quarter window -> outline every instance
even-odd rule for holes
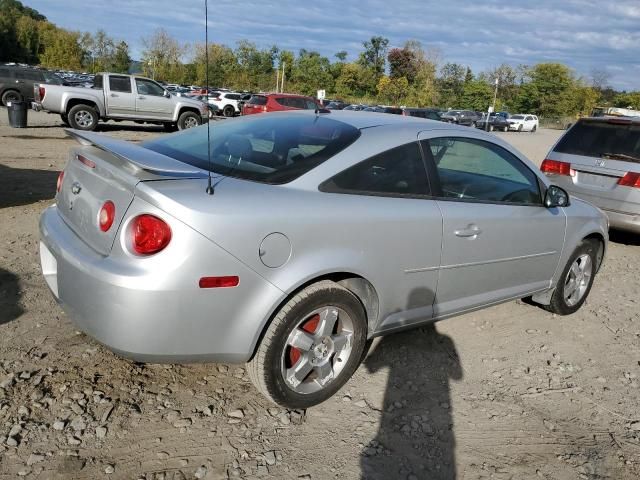
[[[541,198],[537,176],[523,163],[511,153],[499,146],[489,142],[467,138],[445,138],[432,139],[424,142],[426,152],[432,154],[440,184],[442,197],[467,201],[531,204],[541,205]]]
[[[111,91],[118,92],[127,93],[131,93],[131,86],[130,77],[124,76],[115,76],[111,75],[109,78],[109,87]]]
[[[354,193],[358,194],[411,196],[416,195],[429,195],[427,175],[418,144],[410,143],[384,152],[347,169],[321,185],[320,191],[339,193]]]

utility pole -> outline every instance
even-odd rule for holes
[[[279,93],[279,89],[280,77],[279,79],[280,70],[281,69],[277,68],[276,75],[276,89],[275,93]]]
[[[496,77],[495,82],[495,86],[494,97],[493,101],[492,106],[490,109],[490,112],[488,112],[485,124],[485,131],[489,131],[490,127],[489,126],[489,122],[491,113],[495,113],[495,106],[497,98],[497,93],[498,89],[499,81],[498,77]]]

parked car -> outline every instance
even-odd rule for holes
[[[476,112],[468,110],[448,110],[450,111],[443,112],[441,116],[441,120],[445,122],[461,125],[471,126],[475,126],[477,121],[481,118]]]
[[[251,93],[242,93],[241,96],[240,100],[238,102],[238,107],[240,114],[242,114],[244,107],[244,106],[251,98],[253,94]]]
[[[15,66],[11,65],[0,65],[0,104],[6,105],[11,102],[18,101],[32,101],[34,98],[34,84],[64,85],[66,82],[53,73],[45,70],[28,67]]]
[[[218,96],[212,97],[209,102],[215,104],[221,114],[226,117],[231,117],[241,113],[239,103],[243,95],[244,94],[233,92],[219,92]]]
[[[249,101],[243,106],[243,115],[247,115],[266,112],[287,110],[308,109],[314,110],[322,107],[318,104],[316,100],[311,97],[293,94],[277,93],[269,93],[267,94],[259,94],[253,95]]]
[[[433,108],[403,108],[403,115],[408,116],[416,117],[433,120],[442,121],[442,114],[440,110]]]
[[[369,112],[384,113],[402,115],[403,112],[401,108],[396,107],[384,106],[371,106],[363,109],[363,111]]]
[[[482,118],[476,121],[476,127],[485,130],[493,131],[498,130],[506,132],[508,131],[510,125],[508,119],[510,118],[510,114],[507,112],[494,112],[487,115],[485,114]]]
[[[78,130],[95,130],[100,120],[130,120],[164,125],[167,130],[173,130],[175,126],[180,130],[199,125],[208,117],[208,109],[202,102],[184,97],[176,98],[156,82],[150,79],[138,76],[109,73],[96,74],[94,89],[53,85],[34,84],[35,100],[32,107],[36,110],[60,114],[63,121]]]
[[[509,125],[509,130],[521,132],[525,131],[530,132],[536,132],[538,128],[539,121],[537,116],[528,114],[516,114],[518,115],[513,115],[508,119]]]
[[[552,180],[577,197],[585,199],[603,210],[608,215],[610,226],[640,234],[640,118],[616,118],[601,117],[580,119],[569,129],[552,149],[542,163],[541,170]]]
[[[359,111],[363,110],[368,107],[368,105],[360,104],[352,104],[347,106],[342,110],[349,111]]]
[[[248,373],[260,393],[285,408],[306,408],[320,403],[339,390],[359,366],[369,339],[522,297],[529,297],[561,316],[577,311],[586,299],[603,258],[607,241],[607,218],[591,204],[572,198],[506,142],[484,132],[401,116],[335,111],[328,113],[290,111],[272,115],[255,115],[209,124],[211,145],[207,147],[207,128],[198,128],[136,144],[88,132],[69,132],[79,140],[59,180],[55,204],[45,210],[40,221],[40,257],[45,282],[77,327],[120,354],[137,360],[163,363],[197,361],[248,362]],[[212,173],[216,179],[213,196],[204,192]]]
[[[331,101],[325,101],[323,102],[324,108],[331,110],[341,110],[348,106],[348,104],[344,102],[338,100],[335,100]]]

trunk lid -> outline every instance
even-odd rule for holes
[[[128,208],[133,199],[136,186],[140,181],[177,178],[206,177],[206,173],[194,167],[136,145],[99,134],[67,130],[68,134],[78,140],[81,145],[71,150],[61,186],[56,198],[59,213],[67,225],[88,245],[102,255],[109,255],[117,233]],[[107,200],[115,204],[115,217],[112,226],[104,233],[99,226],[99,216],[101,208]]]

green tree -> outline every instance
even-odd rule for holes
[[[493,91],[492,87],[482,80],[471,80],[464,83],[463,90],[461,97],[461,105],[465,108],[477,111],[487,111],[488,107],[492,104],[493,96]]]
[[[376,78],[378,78],[384,74],[385,68],[385,61],[387,49],[389,41],[388,39],[380,36],[374,36],[368,41],[363,42],[364,51],[360,55],[360,62],[364,67],[372,70],[375,74]]]
[[[151,36],[143,38],[142,42],[145,48],[142,55],[142,68],[144,74],[158,80],[171,81],[179,81],[184,72],[184,67],[182,63],[182,58],[185,54],[187,50],[187,46],[180,43],[169,35],[167,31],[161,28],[157,28]]]
[[[544,117],[555,118],[575,113],[575,100],[573,96],[576,82],[572,72],[567,66],[557,63],[542,63],[530,68],[527,74],[531,80],[521,85],[516,102],[517,110],[524,112],[530,112]]]
[[[441,105],[448,107],[455,108],[461,100],[466,72],[467,71],[466,67],[456,63],[447,63],[442,67],[440,76],[437,81]]]
[[[80,44],[80,34],[77,32],[71,32],[57,27],[47,22],[40,23],[40,62],[44,67],[77,70],[81,70],[84,56],[84,52]]]
[[[294,64],[291,81],[292,81],[297,91],[309,95],[315,95],[318,89],[323,89],[333,92],[334,84],[334,80],[331,72],[329,59],[313,51],[307,51],[303,49],[300,53]]]
[[[614,98],[613,101],[615,107],[626,108],[630,108],[640,110],[640,91],[634,91],[630,92],[625,92],[617,94]]]
[[[121,41],[116,45],[113,57],[112,68],[111,70],[118,73],[128,73],[131,63],[131,58],[129,54],[129,46],[125,41]]]
[[[377,87],[379,97],[386,103],[390,103],[394,105],[400,105],[409,92],[409,84],[407,78],[403,77],[397,77],[381,76],[378,82]]]
[[[335,93],[344,98],[360,98],[370,94],[376,83],[375,73],[371,70],[364,67],[359,63],[346,63],[342,69],[340,74],[335,83]]]

